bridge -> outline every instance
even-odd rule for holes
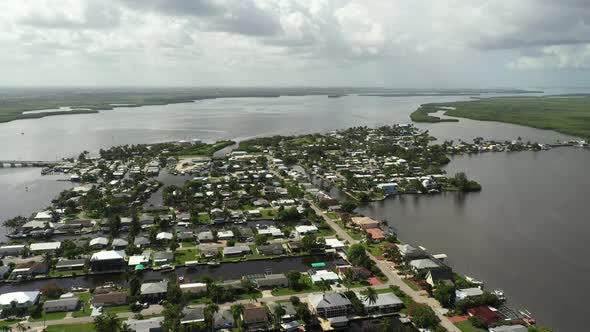
[[[47,167],[59,165],[65,163],[62,161],[34,161],[14,160],[0,160],[0,168],[4,168],[6,164],[10,167]]]

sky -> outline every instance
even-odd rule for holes
[[[1,0],[0,8],[0,85],[5,86],[209,86],[370,86],[428,88],[541,87],[552,86],[590,86],[590,4],[585,0],[245,0]]]

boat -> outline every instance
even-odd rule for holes
[[[504,294],[503,290],[497,289],[498,290],[494,290],[490,293],[498,297],[501,301],[505,301],[506,299],[505,292]]]
[[[483,287],[484,284],[483,281],[481,281],[469,276],[465,276],[465,279],[469,282],[479,287]]]
[[[518,311],[523,317],[523,319],[526,323],[531,324],[536,324],[536,319],[532,317],[532,314],[526,309],[522,309],[524,310],[518,310]]]
[[[212,262],[207,262],[207,265],[214,266],[219,266],[220,264],[219,262],[215,261],[210,261]]]
[[[171,272],[175,270],[175,267],[171,266],[173,265],[166,264],[161,266],[160,271],[164,273],[167,272]]]

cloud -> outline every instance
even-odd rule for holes
[[[578,44],[574,45],[564,45],[550,46],[542,48],[541,51],[534,54],[521,56],[509,64],[511,68],[521,70],[563,69],[576,70],[581,69],[583,70],[590,69],[590,44]]]
[[[17,19],[18,23],[34,27],[54,29],[110,29],[115,27],[119,24],[120,16],[120,11],[115,7],[109,5],[108,1],[93,0],[87,1],[63,1],[61,6],[55,6],[53,2],[49,1],[32,1],[27,4],[31,7],[25,9],[22,17]]]

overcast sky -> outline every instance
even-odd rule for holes
[[[0,85],[263,85],[326,85],[416,87],[491,87],[590,86],[590,0],[266,0],[0,0]]]

